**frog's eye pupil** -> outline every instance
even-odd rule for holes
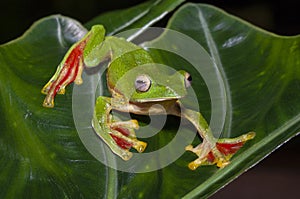
[[[185,76],[185,87],[187,88],[191,86],[192,80],[192,76],[188,73],[186,71]]]
[[[146,75],[141,75],[137,76],[137,77],[135,81],[135,86],[136,90],[140,92],[144,92],[148,91],[151,85],[151,81],[149,77]]]

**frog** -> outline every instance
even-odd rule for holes
[[[255,132],[251,131],[234,138],[215,138],[212,131],[204,117],[200,112],[186,108],[181,101],[186,96],[187,92],[192,86],[192,77],[188,72],[181,70],[173,72],[167,71],[154,63],[153,58],[147,50],[123,38],[105,35],[105,29],[103,25],[94,25],[83,38],[71,46],[58,66],[56,71],[50,80],[46,83],[41,92],[46,95],[43,103],[43,107],[54,108],[54,99],[57,94],[65,94],[65,87],[73,82],[79,85],[83,82],[82,75],[83,71],[93,68],[106,66],[106,83],[111,96],[98,96],[95,100],[94,112],[91,120],[91,125],[94,131],[98,136],[110,149],[114,154],[126,161],[130,160],[133,155],[133,149],[140,153],[145,151],[147,143],[138,139],[135,132],[139,129],[139,122],[135,119],[124,121],[112,112],[114,111],[125,112],[140,115],[159,115],[164,114],[171,115],[183,118],[192,124],[202,139],[201,143],[194,147],[190,144],[184,149],[195,154],[197,158],[187,164],[189,169],[194,170],[203,165],[215,165],[222,168],[229,164],[233,155],[248,141],[255,137]]]

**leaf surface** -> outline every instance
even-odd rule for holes
[[[86,31],[77,21],[61,16],[51,16],[38,21],[21,38],[0,46],[0,157],[1,161],[0,180],[0,198],[156,198],[207,197],[256,163],[283,143],[298,133],[300,127],[299,82],[300,54],[299,47],[300,37],[283,37],[266,32],[224,12],[214,7],[200,4],[186,4],[175,13],[169,22],[168,27],[186,34],[201,44],[212,57],[224,83],[226,92],[226,118],[222,136],[233,137],[251,130],[257,132],[256,138],[244,147],[232,160],[231,164],[223,169],[218,169],[213,166],[206,166],[190,172],[187,167],[188,162],[195,158],[192,154],[186,153],[174,163],[158,171],[140,174],[118,172],[105,166],[96,160],[83,146],[75,128],[72,115],[72,87],[68,88],[65,96],[57,96],[55,109],[46,109],[41,106],[44,96],[39,92],[51,76],[69,46],[80,38]],[[168,1],[151,1],[130,9],[118,12],[124,20],[120,20],[114,12],[103,15],[87,24],[87,27],[100,22],[106,26],[109,35],[130,28],[149,26],[164,16],[164,10],[173,10],[181,1],[173,4]],[[185,69],[193,75],[193,89],[196,91],[201,110],[206,118],[210,118],[210,99],[203,78],[185,61],[167,53],[151,51],[156,60],[178,69]],[[178,118],[170,117],[162,132],[149,140],[149,145],[155,149],[168,143],[174,136],[174,123],[178,122]],[[186,127],[185,132],[193,131]],[[164,38],[163,34],[156,42]],[[198,137],[195,142],[199,142]]]

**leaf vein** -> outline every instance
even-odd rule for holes
[[[225,91],[226,92],[221,95],[226,97],[226,115],[225,122],[223,130],[224,136],[229,137],[230,135],[231,128],[232,124],[232,102],[230,93],[230,88],[225,71],[224,72],[223,67],[217,47],[215,43],[212,35],[210,31],[205,18],[203,15],[201,8],[198,7],[198,15],[200,23],[203,29],[208,48],[210,54],[216,69],[217,70],[219,71],[218,75],[220,75],[220,78],[224,84]]]

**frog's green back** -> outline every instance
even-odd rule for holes
[[[115,86],[118,80],[120,80],[124,74],[131,70],[132,70],[137,67],[147,64],[153,63],[152,59],[147,52],[143,52],[146,51],[142,49],[138,49],[124,54],[113,60],[111,64],[109,66],[107,74],[109,82],[111,86]]]
[[[108,68],[107,73],[107,79],[108,87],[115,92],[122,94],[130,92],[134,87],[134,82],[137,75],[138,74],[146,74],[150,73],[147,71],[143,71],[143,65],[153,63],[153,61],[151,57],[148,53],[148,52],[141,48],[138,48],[131,51],[130,51],[118,56],[115,56],[115,58],[111,63]]]
[[[140,49],[140,47],[132,43],[127,41],[123,38],[120,38],[112,36],[104,37],[104,29],[99,29],[102,27],[100,26],[101,27],[89,32],[90,36],[91,35],[84,51],[84,63],[86,67],[93,67],[98,66],[101,62],[109,60],[113,61],[115,59],[121,55],[125,53],[129,52],[133,50]]]

